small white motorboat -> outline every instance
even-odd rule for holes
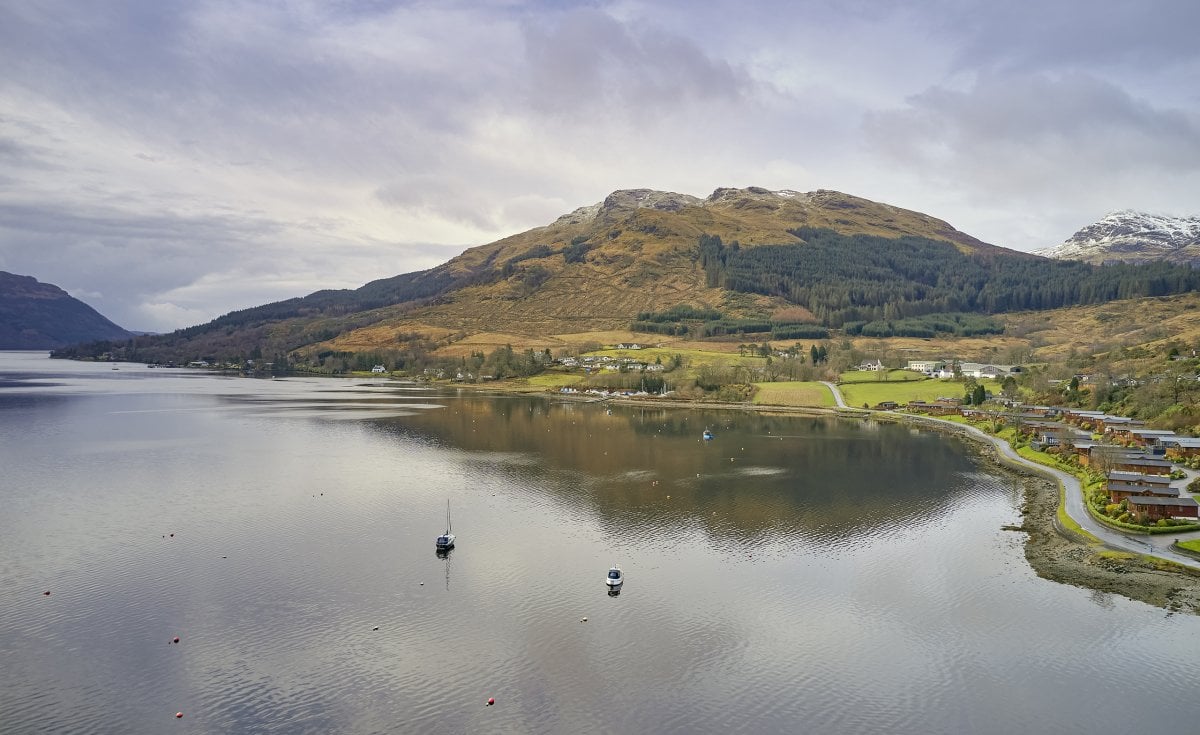
[[[623,584],[623,574],[618,566],[613,565],[608,572],[605,582],[608,587],[613,588],[618,587]]]
[[[714,434],[710,430],[706,428],[703,432],[702,437],[705,441],[714,439]]]

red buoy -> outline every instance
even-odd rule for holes
[[[48,590],[43,593],[46,596],[48,596],[52,593]]]
[[[181,712],[177,712],[175,715],[176,718],[181,718],[183,717],[183,713]]]
[[[495,704],[495,699],[490,697],[487,701],[487,706],[490,706]]]
[[[178,643],[180,642],[180,638],[177,636],[173,638],[172,642],[174,643]]]

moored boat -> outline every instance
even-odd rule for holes
[[[438,551],[447,551],[451,549],[455,546],[455,536],[452,532],[452,528],[450,518],[449,500],[447,503],[447,516],[446,531],[436,538],[435,544]]]
[[[623,574],[618,566],[614,565],[609,569],[605,582],[608,587],[617,587],[623,584]]]

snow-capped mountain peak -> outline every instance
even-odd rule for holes
[[[1174,217],[1129,210],[1121,210],[1110,213],[1096,223],[1084,227],[1062,244],[1037,252],[1045,257],[1079,260],[1093,263],[1122,262],[1139,263],[1161,261],[1192,264],[1200,268],[1200,217]]]

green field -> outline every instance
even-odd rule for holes
[[[962,398],[965,393],[964,383],[950,379],[946,380],[927,379],[921,381],[865,383],[843,383],[838,385],[848,406],[859,407],[865,404],[872,407],[884,401],[892,401],[903,404],[913,401],[933,401],[940,397]],[[1000,386],[997,381],[980,381],[986,390],[996,394],[1000,393]]]
[[[839,377],[840,383],[898,382],[918,382],[926,380],[926,376],[913,371],[901,369],[894,369],[885,371],[849,371],[842,373]]]
[[[790,381],[790,382],[755,383],[756,392],[751,403],[757,405],[834,407],[836,405],[833,395],[827,387],[819,382]]]
[[[695,370],[706,365],[722,368],[727,368],[737,365],[758,368],[766,364],[766,358],[721,351],[710,351],[686,348],[675,349],[650,347],[637,350],[604,349],[586,353],[595,356],[606,356],[616,358],[628,358],[652,364],[658,361],[666,365],[676,356],[681,357],[688,369]]]
[[[528,377],[526,381],[529,386],[546,389],[575,385],[581,382],[584,376],[581,374],[576,374],[554,371],[556,372],[547,372]]]

